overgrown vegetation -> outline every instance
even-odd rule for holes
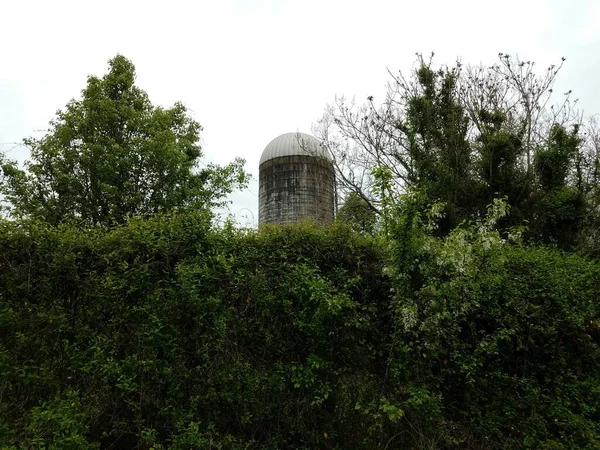
[[[267,444],[286,447],[327,445],[328,441],[358,443],[369,436],[347,432],[362,421],[353,401],[354,389],[364,382],[375,383],[383,374],[384,348],[378,347],[389,335],[386,282],[381,278],[382,249],[345,229],[275,228],[259,233],[211,232],[205,215],[184,214],[133,222],[116,230],[78,230],[70,227],[52,228],[34,224],[18,229],[6,223],[2,232],[2,393],[3,441],[30,446],[39,443],[78,447],[81,442],[124,448],[140,447],[203,448],[212,443]]]
[[[430,203],[443,202],[445,213],[439,224],[438,235],[445,235],[465,220],[477,220],[484,216],[487,206],[496,198],[505,197],[511,208],[500,227],[529,225],[524,238],[530,243],[551,245],[569,251],[576,250],[599,256],[598,238],[600,227],[600,142],[597,122],[594,117],[584,118],[568,90],[563,96],[554,93],[556,79],[565,60],[538,72],[533,61],[523,61],[501,53],[497,65],[476,67],[460,64],[436,67],[432,56],[428,61],[419,55],[414,72],[393,74],[385,98],[381,100],[371,97],[362,105],[338,97],[313,130],[335,157],[335,165],[341,192],[353,202],[353,195],[361,198],[371,210],[383,215],[383,205],[375,174],[383,168],[387,173],[394,193],[399,196],[418,189],[423,195],[422,213]]]
[[[214,225],[210,204],[201,200],[203,192],[215,201],[244,177],[240,167],[215,171],[213,179],[185,164],[184,172],[194,180],[190,198],[147,207],[139,203],[126,213],[109,176],[100,184],[118,200],[84,208],[76,201],[69,210],[68,192],[39,182],[56,168],[50,152],[27,172],[5,160],[3,185],[13,217],[0,220],[0,449],[273,449],[277,448],[538,449],[595,449],[600,447],[600,271],[593,231],[598,222],[592,168],[579,171],[581,141],[577,127],[552,126],[546,144],[535,146],[505,129],[507,116],[479,112],[485,130],[473,141],[449,125],[461,123],[465,110],[451,99],[452,81],[426,67],[416,70],[417,79],[435,84],[409,103],[404,129],[415,133],[410,141],[415,179],[403,186],[393,165],[378,163],[369,168],[370,197],[358,190],[349,196],[335,224],[326,228],[309,223],[248,230]],[[102,147],[71,141],[72,161],[84,160]],[[471,159],[473,147],[482,150],[472,163],[447,170],[451,154]],[[49,151],[63,131],[63,123],[35,147]],[[67,172],[63,181],[86,180],[81,171]],[[50,197],[68,211],[63,218],[47,201]],[[84,211],[107,212],[98,219]],[[526,185],[527,196],[517,194]]]
[[[598,295],[600,264],[553,250],[528,248],[506,242],[486,224],[458,229],[442,240],[428,236],[417,217],[396,225],[391,247],[341,226],[323,229],[311,226],[275,227],[256,232],[211,231],[207,216],[189,213],[132,221],[123,228],[82,230],[68,226],[55,228],[39,223],[2,223],[0,273],[1,383],[0,426],[4,448],[335,448],[596,448],[600,443],[600,329]]]

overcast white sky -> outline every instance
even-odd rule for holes
[[[600,0],[513,0],[495,1],[475,0],[356,1],[320,0],[232,0],[166,1],[0,0],[0,149],[19,161],[28,158],[25,148],[13,144],[46,128],[54,113],[74,97],[79,97],[89,74],[105,75],[109,59],[120,53],[132,60],[138,72],[137,84],[148,93],[153,104],[167,106],[181,100],[204,127],[203,140],[207,161],[226,164],[238,155],[246,159],[246,169],[256,176],[247,191],[234,195],[231,210],[247,226],[257,221],[258,162],[263,149],[274,137],[289,131],[308,132],[337,94],[354,97],[361,102],[369,95],[381,98],[389,77],[386,70],[411,70],[417,52],[436,52],[438,62],[454,62],[458,56],[465,64],[494,63],[499,52],[518,54],[521,58],[535,60],[541,69],[565,56],[567,60],[557,88],[571,90],[587,113],[600,113]]]

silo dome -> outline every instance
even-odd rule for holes
[[[259,223],[271,223],[286,224],[308,219],[324,224],[331,223],[334,217],[335,197],[335,176],[331,156],[316,138],[307,134],[295,132],[283,134],[272,140],[263,151],[259,165]]]
[[[299,155],[314,156],[329,159],[331,159],[329,152],[322,146],[318,139],[308,134],[296,132],[297,133],[285,133],[272,140],[265,148],[261,156],[259,166],[268,160],[283,156]]]

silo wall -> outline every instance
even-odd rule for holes
[[[306,219],[312,219],[319,224],[331,224],[334,218],[335,177],[332,163],[326,159],[313,156],[299,155],[291,155],[274,158],[263,163],[259,168],[259,224],[266,223],[283,224],[292,223]]]

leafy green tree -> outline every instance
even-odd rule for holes
[[[578,175],[582,172],[581,183],[586,207],[584,212],[583,225],[578,237],[577,248],[584,253],[600,257],[600,127],[597,117],[592,117],[583,126],[581,131],[583,153],[577,155],[576,162]]]
[[[415,70],[408,75],[394,73],[385,97],[378,106],[371,96],[364,105],[350,103],[341,98],[328,108],[314,130],[333,155],[339,189],[345,196],[354,191],[385,222],[389,208],[385,201],[397,199],[408,192],[420,192],[414,199],[421,202],[420,212],[424,214],[429,204],[444,203],[444,214],[439,215],[436,233],[442,237],[464,221],[477,220],[485,216],[487,206],[497,197],[505,198],[510,206],[508,214],[502,218],[499,226],[504,230],[527,223],[530,230],[526,237],[535,242],[556,245],[565,250],[580,248],[595,254],[594,236],[598,236],[598,151],[600,139],[593,126],[586,129],[587,138],[583,140],[578,131],[580,120],[568,91],[558,104],[550,106],[555,80],[565,60],[539,72],[533,62],[520,60],[501,53],[498,64],[486,67],[464,66],[459,62],[452,66],[434,67],[432,58],[427,60],[418,54]],[[382,198],[376,175],[384,173],[389,186],[385,191],[389,199]]]
[[[476,155],[474,169],[479,181],[477,191],[472,193],[476,196],[477,210],[481,211],[484,206],[483,202],[488,202],[497,197],[505,197],[511,206],[509,214],[501,221],[508,226],[521,224],[524,220],[531,219],[529,212],[530,186],[528,182],[527,169],[521,163],[525,152],[522,134],[511,129],[506,112],[498,110],[488,110],[482,109],[477,112],[477,120],[480,133],[473,144]]]
[[[377,213],[371,208],[370,208],[367,201],[354,192],[350,192],[345,201],[337,213],[337,219],[339,222],[349,224],[354,231],[368,234],[372,234],[375,230],[377,222]]]
[[[555,244],[564,249],[571,249],[575,243],[579,230],[583,226],[584,213],[586,206],[584,195],[584,188],[581,178],[578,157],[581,140],[579,136],[579,127],[575,126],[570,132],[563,127],[556,125],[552,127],[550,139],[546,148],[540,151],[536,155],[534,167],[539,179],[540,188],[538,206],[538,216],[535,224],[537,228],[537,236],[539,240],[545,243]]]
[[[26,139],[25,143],[31,151],[31,161],[26,162],[26,170],[21,169],[14,161],[2,160],[2,177],[0,191],[11,206],[10,211],[15,216],[37,217],[54,224],[75,219],[82,225],[121,224],[129,216],[150,214],[188,207],[207,208],[220,204],[228,193],[246,183],[246,175],[243,170],[243,160],[237,159],[226,167],[210,165],[200,169],[199,162],[203,152],[199,143],[201,125],[190,117],[185,107],[180,102],[169,108],[153,106],[146,93],[135,85],[135,69],[133,63],[120,54],[109,61],[109,72],[101,78],[90,76],[80,99],[70,101],[64,110],[58,111],[47,134],[40,139]]]
[[[436,71],[421,59],[421,67],[417,70],[413,93],[408,98],[406,109],[406,118],[396,125],[406,136],[409,142],[407,149],[413,170],[410,179],[411,184],[418,185],[420,189],[426,192],[430,203],[442,200],[446,206],[446,222],[443,231],[453,228],[463,219],[465,215],[471,213],[470,203],[472,154],[471,146],[468,139],[469,120],[464,107],[460,103],[458,96],[458,82],[460,74],[460,67],[440,69]]]

